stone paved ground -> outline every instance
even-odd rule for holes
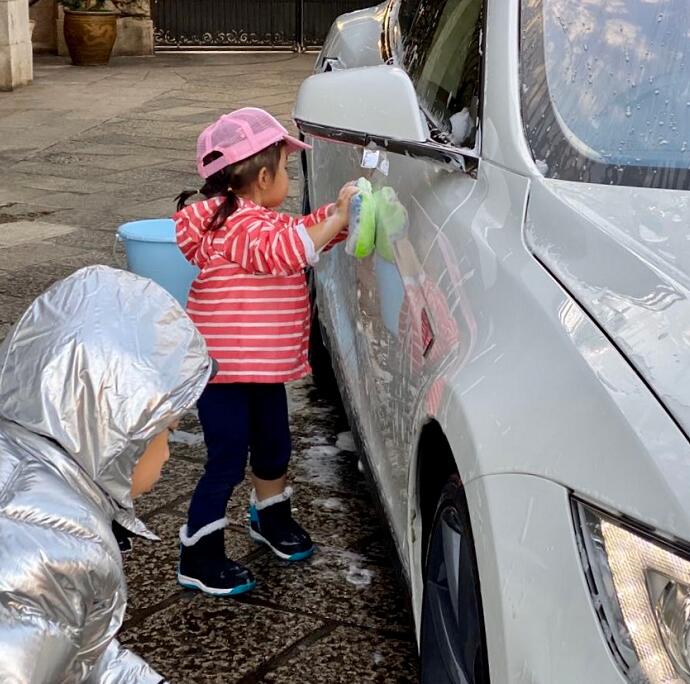
[[[287,682],[413,682],[417,680],[415,649],[403,589],[394,572],[390,548],[356,464],[356,456],[335,446],[337,434],[345,428],[333,407],[318,397],[308,381],[291,388],[295,451],[292,468],[297,515],[312,532],[320,551],[304,565],[287,566],[251,544],[245,532],[246,486],[237,491],[229,511],[228,553],[250,565],[259,580],[257,589],[242,600],[209,599],[180,589],[174,581],[178,527],[183,523],[187,502],[205,459],[195,419],[191,417],[182,425],[188,444],[174,443],[172,459],[156,491],[141,501],[138,512],[163,539],[157,544],[140,541],[126,564],[131,597],[121,640],[152,661],[174,683]],[[109,68],[84,69],[68,66],[60,58],[39,58],[34,86],[9,94],[0,94],[0,336],[4,335],[26,304],[52,282],[89,263],[113,263],[114,229],[125,220],[170,215],[172,197],[182,189],[199,187],[193,164],[194,142],[201,126],[227,110],[248,104],[268,108],[287,123],[297,86],[310,69],[314,57],[283,54],[168,55],[147,59],[115,60]],[[297,166],[292,162],[293,184],[286,208],[298,210]]]

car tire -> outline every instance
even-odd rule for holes
[[[458,477],[454,474],[445,486],[439,499],[430,532],[425,564],[420,646],[421,672],[421,684],[489,684],[489,672],[478,568],[470,521],[463,489]]]
[[[317,389],[323,396],[332,400],[339,400],[339,392],[336,377],[332,365],[330,354],[324,342],[322,328],[318,316],[318,311],[312,302],[313,311],[310,335],[309,352],[309,360],[312,370],[312,375],[314,383]]]

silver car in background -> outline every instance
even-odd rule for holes
[[[425,682],[580,684],[690,682],[690,116],[690,3],[682,0],[393,0],[377,7],[341,17],[334,24],[311,77],[301,86],[294,117],[313,149],[305,156],[305,196],[313,207],[330,200],[343,183],[364,174],[380,195],[376,254],[359,261],[338,248],[316,268],[316,303],[320,327],[345,403],[371,469],[410,587]],[[316,374],[325,372],[316,352]]]

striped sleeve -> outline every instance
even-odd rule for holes
[[[275,215],[283,224],[295,227],[301,225],[306,228],[310,228],[326,220],[336,205],[332,203],[323,206],[310,214],[299,216],[295,216],[285,213],[275,213]]]
[[[332,212],[336,204],[332,203],[321,207],[311,214],[305,216],[300,219],[300,222],[307,228],[322,222],[325,221]],[[348,232],[347,228],[341,231],[326,245],[322,248],[321,252],[326,252],[333,248],[333,247],[347,238]]]
[[[297,221],[307,228],[311,227],[326,220],[334,208],[336,206],[333,203],[324,205],[310,214],[297,218]]]
[[[321,207],[311,214],[302,217],[300,222],[307,228],[322,222],[325,221],[335,208],[335,204],[331,203]],[[348,234],[347,228],[339,233],[326,245],[322,248],[321,252],[326,252],[333,248],[333,247],[347,238]]]
[[[301,271],[308,265],[307,246],[297,227],[282,221],[269,221],[258,212],[247,212],[226,236],[223,249],[224,254],[227,259],[240,265],[247,273],[266,274],[287,276]]]
[[[204,224],[204,212],[200,207],[201,203],[191,205],[173,216],[175,223],[177,244],[184,257],[190,262],[198,266],[203,266],[200,262],[200,249],[204,232],[203,228]]]
[[[279,214],[280,218],[290,224],[299,228],[303,231],[325,221],[332,212],[335,206],[334,202],[322,206],[312,213],[307,215],[294,217],[288,214]],[[345,229],[336,236],[324,247],[319,251],[324,252],[328,251],[337,244],[345,240],[348,234],[347,229]],[[318,261],[318,254],[311,257],[308,253],[308,262],[311,263]]]

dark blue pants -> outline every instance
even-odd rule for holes
[[[249,452],[252,472],[259,479],[274,480],[283,476],[287,470],[291,449],[286,390],[284,384],[236,383],[208,385],[197,404],[207,450],[207,460],[204,473],[200,479],[191,500],[188,517],[188,535],[193,534],[202,527],[224,517],[229,499],[235,486],[243,481]]]

